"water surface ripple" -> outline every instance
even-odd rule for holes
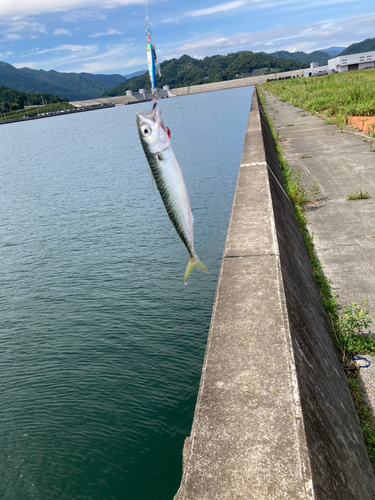
[[[158,193],[153,193],[150,172],[136,130],[135,113],[151,108],[149,103],[1,126],[0,189],[0,322],[0,499],[5,500],[171,500],[180,482],[182,446],[191,426],[216,285],[250,105],[251,88],[245,88],[164,100],[159,103],[165,121],[172,131],[172,145],[183,170],[195,220],[194,226],[196,253],[212,272],[208,276],[195,269],[185,287],[182,280],[189,255],[170,223]]]

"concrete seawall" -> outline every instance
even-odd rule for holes
[[[308,255],[289,200],[284,191],[280,167],[277,161],[274,142],[254,92],[218,284],[191,436],[185,441],[183,475],[175,500],[293,499],[346,500],[374,498],[375,486],[374,476],[364,443],[357,414],[330,336],[330,327],[311,268]]]
[[[215,91],[236,88],[264,83],[269,79],[292,77],[302,77],[305,70],[294,70],[296,71],[291,71],[253,77],[243,78],[218,82],[204,84],[191,86],[172,89],[167,93],[169,97],[188,95],[199,93]]]
[[[212,83],[191,86],[172,89],[167,91],[160,89],[158,91],[158,95],[162,97],[172,97],[222,90],[247,86],[265,83],[269,79],[292,77],[302,77],[305,70],[298,70],[271,74],[254,77],[243,78]],[[110,105],[133,104],[139,102],[144,102],[143,96],[141,96],[137,95],[137,99],[134,95],[121,95],[123,96],[118,96],[79,101],[73,101],[68,103],[78,108],[82,107],[106,105]],[[151,98],[150,91],[146,91],[147,98]]]

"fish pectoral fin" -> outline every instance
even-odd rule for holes
[[[201,262],[197,256],[193,257],[190,257],[186,268],[184,279],[184,284],[186,285],[187,284],[187,280],[194,267],[196,267],[200,269],[205,273],[209,273],[209,272],[206,266]]]

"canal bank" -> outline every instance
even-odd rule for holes
[[[293,213],[293,208],[285,193],[274,142],[255,92],[254,93],[216,294],[201,381],[191,434],[185,443],[182,483],[175,500],[254,499],[371,499],[375,490],[374,477],[363,439],[357,414],[341,367],[331,341],[329,324],[301,234]]]
[[[238,88],[248,86],[259,85],[268,81],[281,78],[288,78],[303,77],[304,70],[295,70],[293,71],[283,72],[244,78],[240,78],[229,80],[211,83],[190,86],[171,89],[168,93],[168,97],[181,96],[214,91]]]
[[[292,71],[276,73],[252,77],[249,77],[204,84],[185,87],[168,89],[168,87],[156,90],[159,98],[164,98],[181,96],[209,92],[251,86],[264,83],[268,80],[272,80],[282,78],[294,78],[303,76],[304,70],[296,70]],[[140,103],[147,101],[151,101],[153,98],[151,91],[142,89],[142,92],[130,92],[126,95],[101,98],[81,101],[73,101],[69,103],[78,108],[82,107],[108,105],[126,105]]]
[[[361,135],[342,132],[334,125],[330,125],[303,109],[281,101],[276,95],[263,91],[267,111],[272,120],[286,159],[295,172],[300,171],[302,185],[307,189],[317,180],[320,186],[319,201],[308,207],[308,227],[310,234],[314,235],[315,250],[334,291],[338,294],[338,301],[341,308],[348,306],[352,301],[361,304],[368,298],[367,310],[375,316],[375,282],[374,271],[375,233],[374,229],[375,211],[375,185],[374,170],[375,162],[374,141]],[[372,363],[368,368],[359,370],[366,399],[374,415],[375,407],[375,356],[365,356]],[[348,195],[358,193],[360,188],[369,195],[368,199],[347,200]],[[361,366],[367,364],[361,360],[356,363]]]

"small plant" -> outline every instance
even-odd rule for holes
[[[316,179],[311,187],[311,188],[307,190],[302,186],[301,181],[300,169],[298,169],[296,174],[292,170],[288,173],[289,177],[289,194],[294,204],[301,208],[304,211],[306,204],[310,202],[316,197],[320,190],[319,182]]]
[[[341,133],[342,133],[345,127],[346,123],[346,118],[344,116],[340,115],[339,114],[336,118],[336,124],[338,128],[339,128]]]
[[[375,123],[371,123],[367,125],[368,134],[372,137],[375,137]]]
[[[369,193],[367,192],[363,192],[361,189],[361,187],[358,188],[360,189],[356,192],[358,193],[350,194],[346,197],[347,202],[348,201],[362,199],[369,199],[370,197]]]
[[[359,120],[362,124],[362,126],[360,130],[363,131],[365,122],[369,121],[368,120],[368,118],[362,118],[364,119],[359,118]]]
[[[343,309],[343,315],[341,316],[340,323],[342,331],[347,335],[352,333],[356,335],[360,335],[364,333],[367,328],[373,323],[373,314],[369,315],[369,311],[365,307],[368,302],[367,298],[359,307],[357,303],[353,302],[350,305]]]
[[[371,353],[375,352],[375,340],[367,330],[369,326],[373,323],[373,315],[370,315],[366,307],[368,300],[367,298],[360,306],[354,302],[342,310],[342,315],[338,318],[336,336],[337,337],[338,345],[342,354],[343,361],[347,360],[350,355],[359,354]]]

